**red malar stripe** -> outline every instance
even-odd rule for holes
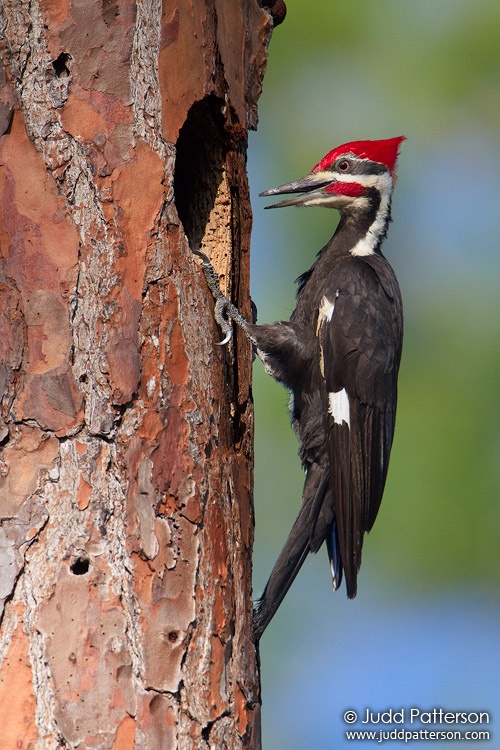
[[[358,183],[350,182],[336,181],[326,187],[326,192],[335,195],[342,195],[354,197],[358,197],[364,195],[366,190],[364,186]]]

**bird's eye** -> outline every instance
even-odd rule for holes
[[[337,164],[337,170],[341,172],[348,172],[350,169],[351,165],[349,160],[347,159],[341,159]]]

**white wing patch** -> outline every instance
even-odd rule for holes
[[[317,322],[316,335],[318,335],[320,329],[324,322],[331,322],[333,315],[335,306],[335,302],[332,303],[328,298],[324,295],[321,300],[318,312],[318,318]]]
[[[326,322],[331,322],[333,317],[335,306],[335,302],[331,302],[324,294],[319,305],[316,332],[316,336],[319,337],[322,326]],[[321,345],[321,338],[319,343],[320,351],[320,371],[323,378],[325,377],[324,368],[324,357],[322,343]],[[336,290],[335,299],[338,298],[340,291]]]
[[[340,425],[344,423],[350,428],[350,411],[348,395],[345,388],[337,392],[330,392],[328,396],[329,409],[328,407],[329,414],[333,417],[335,423]]]

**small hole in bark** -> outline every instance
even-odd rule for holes
[[[103,18],[105,24],[109,27],[115,22],[116,18],[119,14],[118,3],[113,0],[103,0],[102,6]]]
[[[74,561],[74,562],[70,567],[71,572],[75,575],[83,575],[87,573],[90,567],[90,563],[88,559],[81,557]]]
[[[224,101],[214,96],[210,96],[192,105],[185,122],[180,131],[176,146],[176,158],[174,178],[174,188],[176,207],[191,248],[199,248],[211,211],[214,206],[218,188],[223,178],[223,168],[227,151],[224,140],[224,117],[222,113]]]
[[[63,77],[67,77],[71,74],[67,63],[71,60],[71,56],[67,53],[61,53],[56,60],[52,61],[52,65],[55,73],[58,78]]]
[[[177,642],[179,639],[179,635],[178,631],[173,630],[168,633],[167,637],[169,642],[173,644]]]

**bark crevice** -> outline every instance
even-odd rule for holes
[[[3,711],[2,740],[7,746],[54,750],[66,747],[190,750],[205,748],[258,749],[259,679],[255,648],[251,638],[251,552],[253,539],[251,362],[248,343],[238,337],[224,352],[218,346],[210,296],[189,249],[199,242],[217,267],[222,284],[244,311],[248,308],[250,215],[246,168],[247,123],[254,123],[270,32],[269,16],[252,0],[234,4],[193,0],[192,7],[163,13],[160,1],[44,3],[34,0],[5,0],[2,6],[0,94],[0,280],[0,534],[0,560],[5,608],[0,635],[5,658],[0,668],[0,701],[16,690],[16,711]]]

